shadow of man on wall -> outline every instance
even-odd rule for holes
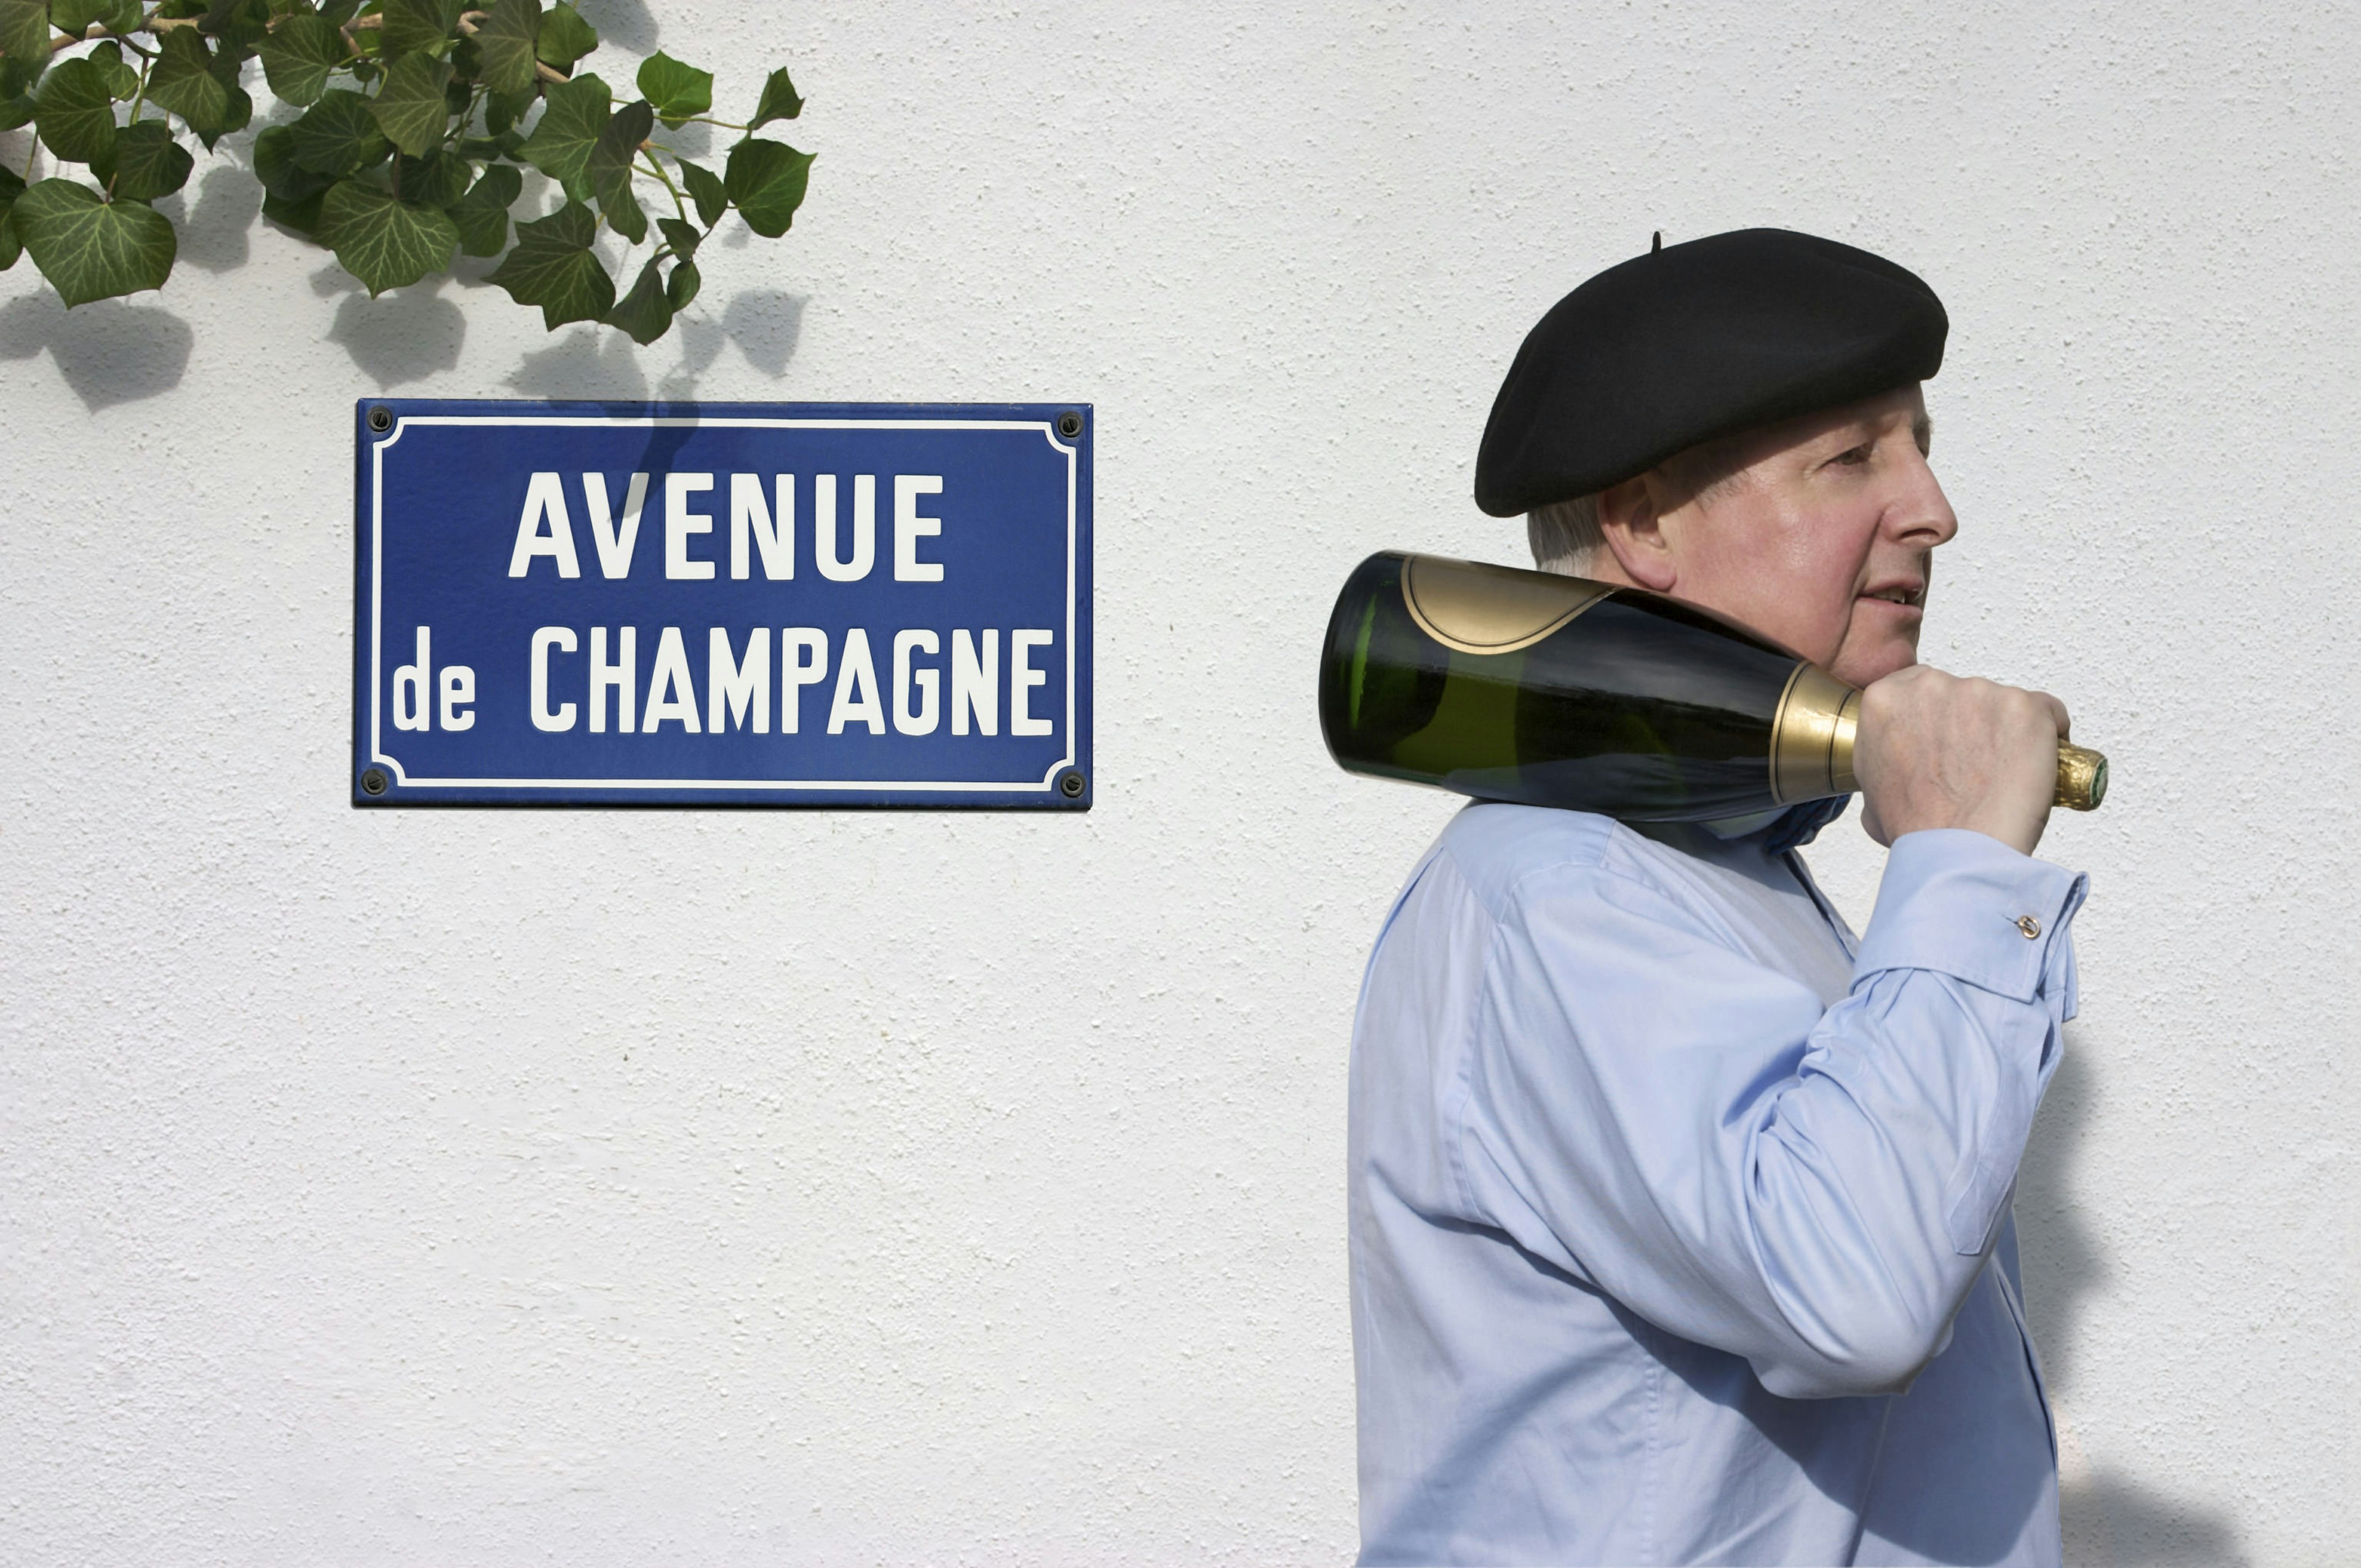
[[[2077,1201],[2073,1172],[2099,1092],[2070,1025],[2067,1046],[2020,1168],[2015,1202],[2027,1310],[2059,1428],[2060,1505],[2065,1562],[2071,1568],[2234,1568],[2247,1562],[2234,1521],[2220,1512],[2173,1497],[2084,1454],[2073,1420],[2074,1354],[2088,1299],[2109,1277],[2103,1251]]]

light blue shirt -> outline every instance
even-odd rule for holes
[[[2075,1003],[2070,925],[2085,879],[1963,829],[1910,833],[1894,844],[1867,936],[1858,943],[1791,854],[1771,855],[1764,832],[1726,840],[1695,828],[1651,836],[1588,814],[1483,803],[1460,812],[1412,874],[1375,946],[1356,1019],[1350,1087],[1349,1189],[1363,1558],[1367,1563],[2058,1563],[2055,1439],[2021,1303],[2010,1201],[2019,1158]]]

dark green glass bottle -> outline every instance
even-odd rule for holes
[[[1323,731],[1334,757],[1350,771],[1431,784],[1476,797],[1594,811],[1629,820],[1714,820],[1850,792],[1859,691],[1731,621],[1656,594],[1549,574],[1387,551],[1368,557],[1348,579],[1330,621],[1319,686]],[[2105,792],[2104,758],[2061,745],[2059,803],[2088,810]]]

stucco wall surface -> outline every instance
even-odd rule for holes
[[[2332,1563],[2361,1539],[2356,1013],[2356,401],[2361,16],[2319,5],[729,5],[708,0],[587,0],[609,81],[654,47],[719,68],[727,104],[785,60],[811,101],[789,137],[820,158],[788,240],[708,247],[703,300],[651,350],[585,327],[547,337],[478,267],[371,302],[319,255],[258,220],[254,186],[201,157],[176,275],[163,293],[63,312],[22,262],[0,286],[0,1560],[20,1564],[1340,1561],[1356,1541],[1342,1177],[1345,1044],[1360,963],[1389,895],[1453,803],[1337,773],[1316,736],[1310,667],[1330,597],[1355,559],[1387,544],[1514,561],[1521,534],[1473,510],[1469,466],[1497,380],[1527,325],[1575,280],[1647,245],[1757,223],[1817,230],[1901,258],[1944,295],[1955,329],[1932,404],[1938,466],[1967,526],[1938,575],[1927,652],[1939,664],[2056,689],[2116,768],[2105,811],[2053,825],[2048,852],[2091,873],[2081,1017],[2019,1190],[2034,1310],[2060,1416],[2070,1556],[2091,1563]],[[1092,400],[1097,407],[1097,807],[1087,816],[352,811],[347,790],[352,400],[403,395]],[[1872,899],[1879,852],[1846,823],[1813,856],[1857,919]]]

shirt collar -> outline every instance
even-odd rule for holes
[[[1776,857],[1811,842],[1821,829],[1840,817],[1850,805],[1851,795],[1845,795],[1801,804],[1780,814],[1765,829],[1765,853]]]
[[[1728,842],[1763,835],[1764,853],[1775,857],[1813,841],[1819,830],[1841,817],[1852,799],[1850,795],[1803,803],[1795,806],[1704,822],[1697,825],[1717,839]]]

